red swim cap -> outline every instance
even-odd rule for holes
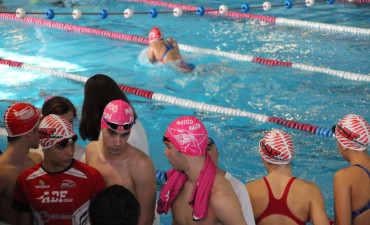
[[[155,40],[162,38],[162,34],[158,27],[154,27],[149,33],[149,43],[153,42]]]
[[[39,121],[41,117],[39,112],[36,107],[28,103],[17,102],[8,107],[9,108],[5,111],[4,118],[4,124],[7,131],[9,137],[15,137],[23,135],[29,132],[35,128]]]

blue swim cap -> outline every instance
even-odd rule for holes
[[[193,70],[195,67],[195,65],[191,63],[188,63],[186,64],[189,69]]]

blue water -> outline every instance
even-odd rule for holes
[[[62,71],[79,74],[88,77],[98,73],[108,74],[119,83],[181,98],[278,117],[329,128],[348,113],[360,114],[369,122],[370,83],[351,81],[324,74],[283,67],[272,67],[251,62],[242,62],[223,57],[182,51],[184,59],[198,66],[193,74],[182,74],[167,66],[151,65],[146,58],[147,46],[102,37],[76,33],[21,22],[0,19],[0,57]],[[172,36],[181,44],[303,64],[369,75],[370,39],[366,37],[313,31],[303,28],[282,27],[251,19],[236,19],[217,16],[199,16],[189,13],[177,19],[170,14],[160,14],[155,20],[146,15],[135,15],[130,19],[112,15],[103,21],[96,16],[85,16],[77,21],[70,16],[55,15],[54,21],[146,37],[152,27],[159,26],[165,37]],[[140,119],[147,131],[151,157],[156,168],[166,170],[171,167],[163,153],[165,147],[162,142],[162,136],[170,122],[181,115],[194,115],[217,126],[222,144],[220,165],[245,183],[261,177],[267,174],[263,166],[257,149],[259,140],[272,128],[279,128],[289,133],[293,140],[296,152],[292,166],[295,176],[315,182],[320,188],[324,196],[328,215],[333,218],[333,203],[332,178],[335,171],[349,164],[340,157],[333,139],[268,123],[264,124],[247,118],[228,116],[174,106],[132,95],[128,95]],[[0,65],[0,99],[10,99],[29,102],[41,108],[44,99],[38,95],[40,91],[69,98],[76,106],[80,114],[83,100],[83,84],[41,73],[31,72]],[[261,9],[252,9],[249,13],[370,29],[370,4],[336,3],[332,5],[318,3],[310,8],[298,4],[289,10],[281,7],[265,12]],[[0,6],[12,12],[21,7],[30,12],[42,12],[51,7],[56,12],[71,12],[75,7],[85,12],[97,12],[103,7],[109,12],[122,12],[127,8],[145,12],[155,6],[121,1],[76,1],[78,6],[61,8],[45,1],[4,0]],[[242,5],[231,0],[225,1],[176,1],[183,4],[216,8],[225,3],[231,8]],[[161,222],[166,225],[172,223],[169,216],[161,216]],[[6,149],[6,139],[0,136],[0,149]],[[262,2],[255,0],[248,2],[251,6],[259,6]],[[170,11],[166,8],[156,7],[158,11]],[[273,5],[282,3],[274,0]],[[3,113],[5,106],[1,105]]]

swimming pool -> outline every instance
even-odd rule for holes
[[[243,110],[262,115],[278,117],[329,128],[348,113],[360,114],[370,122],[369,104],[370,82],[345,79],[322,72],[314,72],[292,67],[264,65],[249,61],[241,61],[228,57],[191,51],[181,51],[186,60],[198,66],[193,74],[182,74],[166,66],[149,64],[146,58],[146,45],[99,36],[79,33],[0,17],[0,58],[11,60],[88,77],[98,73],[108,74],[119,83],[171,96],[224,107]],[[165,37],[174,37],[180,44],[206,49],[283,61],[369,76],[370,36],[341,32],[319,31],[304,27],[290,27],[253,19],[240,19],[223,16],[207,15],[200,17],[193,13],[184,13],[183,17],[175,17],[171,14],[160,14],[154,19],[146,15],[135,15],[127,20],[121,15],[110,15],[104,21],[97,16],[83,16],[81,20],[75,20],[70,16],[56,15],[53,21],[121,33],[145,37],[153,26],[159,26]],[[129,94],[130,98],[148,135],[150,154],[156,168],[167,171],[170,167],[163,153],[165,147],[162,142],[162,136],[169,123],[177,117],[184,115],[193,115],[216,126],[222,143],[220,165],[245,183],[266,175],[257,150],[259,140],[272,128],[283,129],[292,137],[296,152],[292,167],[295,176],[315,182],[320,188],[324,196],[328,215],[333,218],[333,201],[332,178],[335,171],[347,165],[336,149],[335,141],[331,138],[244,117],[234,116],[182,107]],[[0,65],[0,99],[11,99],[28,102],[41,108],[44,98],[39,96],[40,91],[69,98],[76,106],[80,114],[83,97],[83,83],[41,73]],[[368,4],[336,3],[332,5],[317,3],[311,8],[298,4],[288,10],[280,6],[264,13],[263,9],[250,9],[252,14],[337,25],[370,29],[370,9]],[[25,8],[27,12],[43,12],[50,7],[56,12],[71,12],[75,7],[85,12],[97,12],[104,7],[108,12],[123,12],[127,7],[137,12],[145,12],[154,7],[159,11],[168,11],[172,9],[137,2],[121,1],[67,1],[78,4],[71,8],[55,6],[47,1],[4,0],[0,6],[13,13],[18,8]],[[205,0],[197,1],[179,1],[187,5],[218,8],[221,2]],[[228,1],[221,1],[231,7],[240,7],[243,2]],[[169,217],[162,216],[161,224],[171,224]],[[0,136],[0,148],[5,149],[6,139]],[[247,3],[251,6],[261,6],[260,2],[255,0]],[[45,19],[43,15],[30,15],[34,17]],[[273,5],[282,3],[274,0]]]

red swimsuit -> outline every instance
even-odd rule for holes
[[[289,180],[283,195],[281,199],[276,199],[273,194],[271,190],[271,188],[266,178],[264,176],[263,178],[264,180],[268,189],[269,197],[269,202],[267,207],[263,213],[256,219],[256,224],[257,224],[262,220],[267,217],[274,214],[283,215],[288,217],[294,221],[299,225],[302,225],[307,224],[301,221],[296,217],[295,217],[289,209],[287,205],[287,198],[292,182],[297,178],[293,177]]]

